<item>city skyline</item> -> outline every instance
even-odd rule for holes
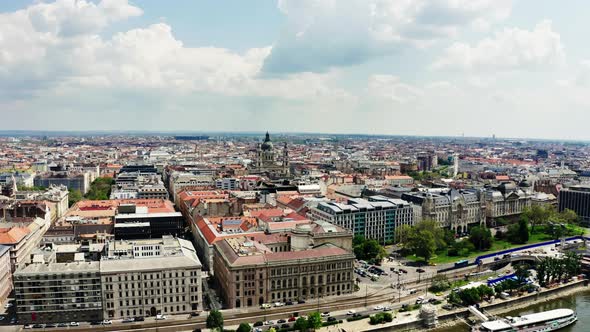
[[[410,2],[366,1],[270,1],[253,4],[234,1],[166,5],[150,1],[15,1],[0,3],[0,108],[4,117],[0,130],[226,132],[264,132],[389,135],[402,136],[496,137],[589,140],[583,124],[587,121],[589,56],[577,36],[588,27],[584,19],[585,2],[572,0],[566,8],[550,1],[414,1]]]

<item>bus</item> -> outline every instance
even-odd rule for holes
[[[468,260],[464,259],[466,260],[461,260],[454,263],[455,268],[457,268],[464,267],[468,265]]]

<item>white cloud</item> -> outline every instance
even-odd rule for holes
[[[488,26],[509,16],[511,8],[511,0],[402,0],[398,1],[380,0],[352,0],[348,1],[330,0],[279,0],[279,7],[286,17],[287,22],[264,65],[263,71],[268,74],[308,71],[320,72],[335,67],[352,65],[362,63],[373,57],[391,54],[405,47],[425,47],[440,39],[455,36],[460,28]]]
[[[118,33],[106,40],[97,33],[111,22],[142,14],[141,9],[130,5],[126,0],[103,0],[97,4],[87,1],[58,0],[52,3],[39,3],[13,13],[0,14],[0,97],[20,99],[31,97],[47,89],[54,89],[55,94],[78,89],[103,88],[159,89],[180,91],[185,93],[202,92],[232,96],[252,96],[275,97],[290,99],[305,98],[344,98],[348,95],[342,91],[329,87],[328,82],[334,79],[334,74],[296,74],[280,79],[259,79],[258,75],[264,60],[270,52],[270,47],[254,48],[239,54],[224,48],[208,47],[187,47],[174,36],[171,26],[161,23]]]
[[[546,20],[536,25],[532,31],[515,28],[507,28],[495,34],[493,38],[483,39],[473,46],[463,43],[455,43],[446,50],[443,56],[438,59],[433,63],[432,68],[439,69],[478,70],[517,69],[539,68],[562,64],[565,59],[565,53],[559,34],[553,31],[551,22]]]

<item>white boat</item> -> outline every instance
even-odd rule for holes
[[[472,328],[472,332],[510,332],[514,331],[533,332],[545,332],[558,330],[574,323],[578,320],[575,311],[568,309],[556,309],[553,310],[516,317],[512,317],[508,316],[504,319],[500,319],[484,322],[477,325]]]

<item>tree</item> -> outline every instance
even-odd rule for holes
[[[491,248],[493,240],[490,230],[488,228],[476,226],[471,229],[469,240],[478,250],[482,251]]]
[[[530,222],[531,226],[531,234],[535,233],[535,227],[538,225],[544,224],[554,212],[553,208],[550,206],[545,207],[538,205],[534,205],[524,209],[523,214]]]
[[[82,200],[83,197],[81,192],[78,190],[74,190],[70,189],[69,192],[68,199],[68,203],[70,207],[81,200]]]
[[[568,209],[565,209],[565,210],[559,213],[559,217],[564,223],[571,224],[576,224],[579,222],[579,218],[576,212],[572,210]]]
[[[358,235],[353,238],[354,252],[357,259],[368,260],[380,260],[384,258],[387,254],[384,248],[375,240],[367,240],[363,237]]]
[[[517,265],[515,270],[515,274],[519,283],[521,285],[525,283],[527,279],[530,275],[530,273],[526,266],[522,264],[518,265]]]
[[[206,327],[210,329],[216,329],[220,331],[223,331],[223,326],[224,320],[221,312],[217,310],[211,310],[207,318],[206,323]]]
[[[528,223],[528,219],[523,214],[519,220],[518,224],[513,224],[508,227],[507,236],[508,240],[513,243],[522,244],[527,242],[529,238]]]
[[[304,332],[307,330],[308,326],[307,320],[303,317],[299,317],[295,322],[293,327],[295,328],[293,329],[300,331],[300,332]]]
[[[401,245],[405,244],[411,235],[413,231],[413,227],[409,225],[405,224],[400,227],[396,229],[396,239]]]
[[[241,323],[236,331],[237,332],[250,332],[252,331],[252,327],[247,323]]]
[[[314,331],[322,326],[322,320],[321,316],[319,312],[314,312],[310,314],[309,315],[307,319],[307,327],[313,329]]]
[[[431,233],[435,242],[436,250],[441,250],[446,249],[447,245],[445,242],[445,233],[443,229],[442,229],[437,221],[429,219],[424,219],[416,224],[414,227],[418,232],[422,231],[426,231]]]
[[[408,249],[412,252],[418,257],[423,257],[426,262],[428,262],[437,249],[436,244],[434,236],[431,231],[425,230],[415,230],[410,239],[408,243]]]
[[[450,288],[450,284],[446,275],[442,274],[436,274],[432,279],[431,283],[431,287],[429,289],[430,291],[435,293],[444,291]]]

